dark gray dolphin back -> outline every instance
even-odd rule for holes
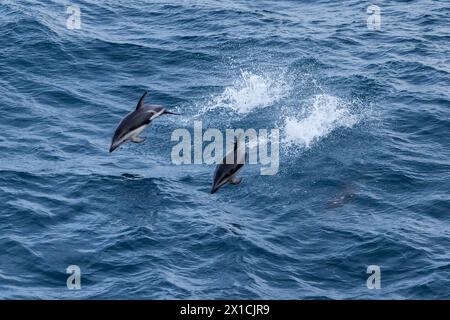
[[[148,118],[146,119],[145,113],[139,112],[138,111],[144,108],[144,100],[149,91],[145,91],[138,102],[135,110],[127,115],[126,117],[122,119],[115,131],[113,138],[113,142],[114,141],[123,137],[127,133],[140,127],[141,126],[149,123]]]
[[[226,161],[227,156],[225,156],[221,164],[217,165],[214,175],[213,185],[212,189],[212,193],[218,190],[218,188],[226,183],[242,168],[244,164],[233,163],[231,164],[227,164]],[[237,142],[235,142],[234,151],[233,150],[234,156],[234,162],[237,162]],[[246,153],[245,157],[248,155]]]
[[[128,114],[120,123],[114,134],[114,139],[119,139],[129,132],[134,130],[142,126],[150,123],[151,114],[143,112],[141,107],[139,110],[136,110]]]
[[[116,129],[114,133],[110,149],[110,153],[118,147],[125,142],[130,140],[134,142],[142,142],[143,138],[137,136],[141,130],[132,134],[136,135],[133,138],[130,134],[127,138],[126,135],[135,130],[140,128],[145,130],[145,126],[150,124],[153,119],[163,114],[177,114],[172,112],[167,111],[164,107],[157,105],[144,105],[144,100],[149,91],[145,91],[139,100],[135,109],[135,110],[130,113],[123,118]],[[125,136],[127,140],[124,140]]]
[[[148,125],[151,121],[151,118],[157,113],[164,109],[162,106],[158,106],[154,105],[146,106],[144,105],[144,101],[149,91],[145,91],[138,102],[135,110],[127,115],[120,123],[114,134],[113,140],[119,139],[129,132],[134,130],[144,125]]]
[[[233,177],[233,175],[237,173],[243,166],[243,164],[221,164],[217,166],[215,171],[214,176],[213,188],[218,186],[221,182],[223,182],[227,181]]]

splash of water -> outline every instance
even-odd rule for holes
[[[321,94],[313,97],[310,107],[306,109],[302,117],[287,117],[284,124],[284,132],[285,136],[283,141],[287,146],[300,145],[307,149],[336,129],[342,127],[350,128],[360,121],[360,117],[351,111],[351,104],[337,97],[325,94]]]
[[[272,105],[287,95],[289,91],[289,85],[282,75],[278,76],[255,74],[251,72],[241,70],[241,76],[230,86],[225,88],[223,92],[218,96],[212,99],[211,103],[207,107],[208,110],[212,110],[218,108],[226,108],[231,109],[241,114],[245,114],[250,112],[256,108],[264,108]]]

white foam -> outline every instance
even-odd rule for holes
[[[356,114],[352,113],[351,107],[351,103],[347,103],[341,99],[337,97],[325,94],[315,95],[311,100],[310,105],[304,112],[302,116],[298,117],[287,117],[284,124],[284,142],[287,146],[300,145],[305,148],[309,148],[316,142],[324,138],[337,128],[344,127],[351,128],[359,121],[360,117]]]
[[[277,76],[273,75],[263,75],[241,70],[241,76],[230,86],[225,88],[223,92],[218,96],[213,98],[207,107],[208,110],[212,110],[218,108],[226,108],[231,109],[241,114],[245,114],[250,112],[256,108],[264,108],[272,105],[287,95],[289,91],[289,86],[282,75]]]

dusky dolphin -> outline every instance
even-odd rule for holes
[[[234,185],[241,183],[242,179],[236,177],[237,172],[242,168],[246,159],[246,152],[238,152],[238,142],[236,139],[234,146],[234,150],[224,157],[222,163],[217,165],[214,175],[213,185],[211,190],[211,194],[213,194],[219,190],[222,186],[228,183]],[[228,164],[226,162],[227,157],[233,152],[234,163]]]
[[[112,152],[125,142],[130,141],[136,143],[142,143],[146,139],[138,135],[156,118],[164,114],[172,114],[179,115],[176,113],[170,112],[163,107],[158,105],[144,105],[145,96],[149,93],[145,91],[138,103],[135,110],[129,113],[126,117],[122,119],[114,134],[109,151]]]
[[[353,186],[349,184],[347,184],[342,191],[335,195],[334,198],[329,201],[326,206],[327,209],[335,209],[343,206],[348,203],[349,203],[356,197],[355,190]]]

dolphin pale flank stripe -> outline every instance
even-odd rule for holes
[[[170,112],[161,106],[155,105],[144,105],[144,100],[149,91],[145,91],[138,103],[135,110],[130,113],[124,118],[121,121],[114,134],[109,151],[112,152],[124,143],[130,141],[136,143],[142,143],[146,139],[138,135],[156,118],[164,114],[172,114],[177,115],[177,113]]]

